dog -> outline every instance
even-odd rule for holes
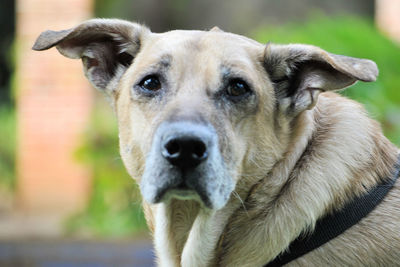
[[[115,111],[118,121],[121,157],[127,170],[140,186],[146,220],[154,238],[154,244],[159,266],[263,266],[281,257],[296,239],[313,233],[321,219],[329,215],[336,216],[350,203],[357,203],[373,189],[390,179],[394,185],[383,184],[383,188],[389,188],[377,205],[335,237],[289,262],[288,266],[400,266],[400,195],[399,182],[395,182],[399,149],[385,138],[378,123],[369,118],[361,105],[334,92],[360,81],[371,82],[377,78],[378,70],[374,61],[332,54],[314,46],[299,44],[282,45],[269,43],[265,45],[243,36],[225,32],[216,27],[208,31],[189,31],[179,30],[162,33],[153,33],[145,26],[117,19],[91,19],[69,30],[43,32],[33,45],[33,50],[45,50],[55,46],[61,54],[69,58],[82,59],[85,75],[93,86],[104,93]],[[358,212],[350,208],[352,214]]]

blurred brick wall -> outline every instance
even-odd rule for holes
[[[82,139],[82,135],[87,126],[92,104],[92,90],[84,77],[80,61],[68,59],[60,55],[55,48],[42,52],[31,51],[31,48],[37,36],[44,30],[60,30],[72,27],[84,20],[92,16],[92,0],[17,0],[17,73],[16,84],[18,89],[17,94],[18,145],[17,150],[17,199],[18,207],[24,211],[68,213],[83,208],[88,198],[90,187],[90,171],[76,161],[74,154]]]
[[[376,0],[376,7],[375,11],[376,23],[379,29],[385,34],[400,44],[400,0]]]

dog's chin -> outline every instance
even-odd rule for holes
[[[173,199],[182,200],[192,200],[198,202],[203,206],[210,209],[213,207],[209,201],[203,201],[199,194],[194,190],[192,189],[186,189],[174,188],[176,189],[171,189],[167,191],[161,196],[159,201],[157,202],[160,203],[167,203],[171,200]]]
[[[224,197],[220,196],[215,197],[217,201],[214,201],[208,197],[208,195],[204,192],[199,192],[194,189],[189,188],[185,186],[177,186],[179,187],[174,187],[161,190],[157,190],[152,194],[146,194],[142,189],[144,199],[149,203],[152,204],[164,203],[168,204],[173,199],[177,200],[181,200],[185,201],[190,200],[198,202],[202,208],[206,209],[210,209],[217,210],[221,208],[225,205],[227,201],[221,201]]]

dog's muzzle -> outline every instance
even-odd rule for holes
[[[228,200],[234,186],[233,181],[229,173],[226,169],[224,161],[219,149],[218,140],[218,136],[213,127],[206,125],[183,121],[185,122],[164,122],[158,128],[153,138],[151,150],[147,157],[144,172],[140,186],[144,199],[151,204],[167,201],[171,198],[186,199],[196,199],[203,203],[207,208],[218,209],[224,206]]]

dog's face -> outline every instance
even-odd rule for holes
[[[369,81],[375,79],[377,72],[374,62],[330,54],[316,47],[299,45],[284,46],[270,45],[265,46],[245,37],[223,32],[218,29],[206,32],[200,31],[174,31],[161,34],[153,34],[146,28],[129,22],[114,20],[90,20],[73,29],[59,32],[44,32],[37,41],[33,49],[44,50],[56,45],[61,53],[72,58],[82,58],[86,75],[95,87],[107,93],[117,114],[119,125],[121,155],[130,175],[138,180],[144,199],[150,203],[165,202],[172,198],[198,200],[205,208],[220,209],[227,203],[233,190],[247,179],[263,176],[281,158],[290,142],[292,122],[304,111],[313,107],[320,92],[344,88],[359,80]]]
[[[274,99],[264,97],[264,103],[260,104],[260,96],[274,93],[262,66],[263,46],[245,38],[217,31],[207,32],[175,31],[162,34],[152,34],[143,41],[141,50],[121,80],[118,98],[115,100],[119,122],[121,154],[132,176],[138,178],[144,199],[151,203],[166,201],[172,197],[187,199],[199,199],[206,207],[217,209],[223,207],[228,200],[239,176],[246,152],[251,151],[257,134],[262,134],[250,130],[257,121],[257,115],[262,109],[264,114],[272,114]],[[138,155],[145,162],[138,162]]]

